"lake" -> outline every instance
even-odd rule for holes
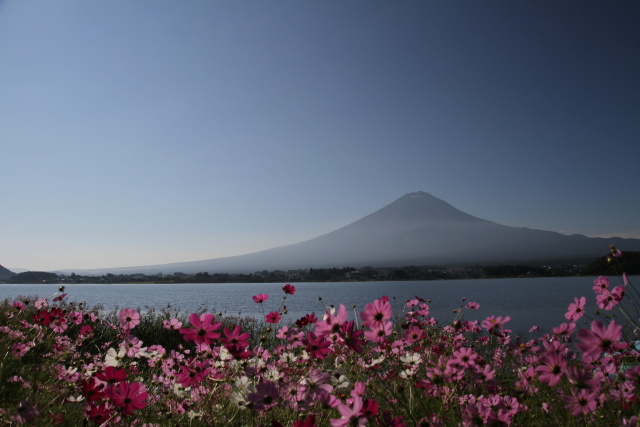
[[[587,297],[587,313],[591,314],[597,309],[592,288],[594,277],[560,278],[479,279],[471,280],[359,282],[317,283],[292,283],[296,288],[296,295],[288,295],[285,303],[289,311],[282,321],[293,321],[312,311],[319,317],[327,310],[324,306],[345,304],[353,319],[353,304],[358,312],[363,309],[364,305],[383,295],[388,296],[396,312],[401,312],[406,300],[418,296],[430,301],[431,314],[441,323],[451,322],[456,314],[452,312],[463,304],[462,298],[480,303],[480,310],[462,310],[466,320],[481,320],[491,315],[500,316],[511,316],[512,320],[506,325],[515,332],[523,332],[536,325],[545,330],[565,322],[564,314],[575,296]],[[283,301],[282,283],[265,283],[251,284],[234,283],[232,284],[77,284],[65,285],[69,300],[84,302],[91,306],[100,304],[105,311],[127,307],[139,308],[143,311],[149,308],[161,309],[169,306],[187,314],[204,308],[213,313],[262,317],[263,313],[277,310]],[[0,299],[14,299],[18,296],[32,296],[47,297],[55,293],[60,285],[33,285],[1,284],[0,289]],[[251,297],[259,293],[267,294],[271,297],[262,305],[254,303]],[[612,286],[618,285],[617,278],[611,278]]]

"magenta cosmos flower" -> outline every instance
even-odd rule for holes
[[[271,323],[278,324],[281,318],[280,312],[275,311],[267,314],[265,317],[267,323]]]
[[[119,312],[118,316],[121,324],[123,328],[128,329],[132,329],[140,323],[140,315],[135,309],[131,308],[124,308]]]
[[[268,300],[269,296],[266,294],[259,294],[251,298],[257,303],[262,303],[267,300]]]
[[[285,284],[282,289],[283,289],[284,293],[287,294],[293,295],[294,294],[296,290],[295,287],[289,284]]]
[[[591,323],[591,330],[581,329],[576,333],[581,342],[576,344],[579,349],[584,353],[594,358],[598,358],[601,352],[606,352],[610,350],[613,345],[619,342],[622,336],[622,326],[618,325],[613,319],[605,328],[599,321],[595,320]]]
[[[192,341],[198,344],[204,343],[209,344],[220,337],[220,333],[213,332],[222,326],[222,322],[213,323],[214,315],[209,313],[205,313],[199,316],[194,313],[190,315],[189,320],[191,324],[196,329],[186,328],[180,328],[179,331],[183,336],[184,339],[188,341]]]
[[[132,383],[122,382],[116,386],[109,388],[107,392],[114,405],[121,409],[124,415],[130,415],[133,410],[145,408],[146,404],[146,401],[148,394],[142,384],[135,382]]]

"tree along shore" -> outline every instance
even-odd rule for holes
[[[352,267],[316,268],[293,270],[266,270],[245,274],[216,273],[202,272],[191,274],[176,272],[172,274],[108,274],[100,276],[79,275],[74,273],[68,275],[45,272],[37,272],[31,271],[17,274],[2,283],[38,284],[111,283],[253,283],[379,281],[445,280],[460,279],[546,277],[558,277],[610,275],[625,272],[630,275],[640,274],[640,252],[626,252],[621,258],[612,260],[610,256],[599,258],[585,265],[570,264],[520,265],[474,266],[456,268],[431,266],[371,267],[356,268]]]

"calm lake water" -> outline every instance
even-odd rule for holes
[[[401,312],[405,301],[418,296],[430,301],[431,314],[441,323],[448,323],[454,319],[453,309],[459,308],[463,303],[462,298],[480,303],[480,310],[463,310],[465,320],[481,320],[490,315],[501,316],[511,316],[512,320],[506,325],[515,332],[524,332],[534,325],[547,329],[563,323],[566,309],[576,296],[585,296],[587,300],[587,313],[593,313],[597,308],[594,302],[593,277],[574,278],[564,278],[496,279],[429,281],[350,282],[328,283],[293,283],[297,290],[294,296],[289,295],[284,302],[290,312],[282,321],[293,321],[306,314],[314,312],[319,318],[326,310],[325,306],[344,304],[353,318],[353,304],[358,312],[363,309],[364,305],[383,295],[389,297],[397,312]],[[90,306],[101,305],[106,312],[116,308],[132,307],[144,310],[150,308],[161,309],[169,306],[185,313],[190,313],[204,308],[213,313],[262,317],[263,313],[277,310],[283,301],[282,283],[234,284],[76,284],[66,286],[69,300],[85,302]],[[57,291],[59,285],[32,285],[4,284],[0,287],[0,299],[13,299],[19,296],[49,297]],[[262,305],[254,303],[251,297],[259,293],[267,294],[271,297]],[[618,285],[616,278],[611,278],[612,286]],[[638,283],[638,277],[632,278],[633,283]]]

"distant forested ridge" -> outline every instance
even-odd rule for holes
[[[608,256],[599,258],[585,265],[567,264],[528,265],[521,264],[513,265],[471,266],[458,268],[431,266],[381,267],[368,267],[357,268],[351,267],[315,268],[292,270],[264,270],[246,274],[217,273],[201,272],[190,274],[178,272],[171,274],[107,274],[100,276],[79,275],[74,273],[68,275],[45,272],[27,272],[15,274],[4,280],[4,283],[35,284],[124,283],[268,283],[291,282],[331,282],[354,281],[396,281],[501,278],[590,276],[609,275],[625,272],[629,275],[640,274],[640,252],[626,252],[619,258]]]

